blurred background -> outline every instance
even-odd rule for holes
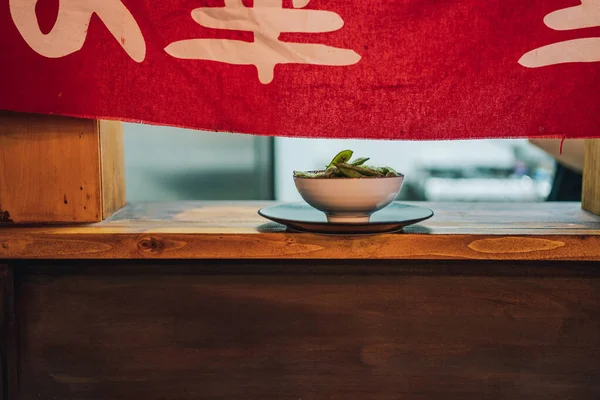
[[[286,202],[301,201],[291,178],[293,170],[321,169],[339,150],[352,149],[357,157],[371,157],[370,165],[388,165],[405,174],[406,178],[399,200],[509,202],[544,202],[550,191],[554,169],[554,160],[525,140],[479,140],[430,142],[275,138],[235,134],[204,132],[150,125],[125,124],[125,145],[127,192],[127,201],[222,200],[274,200]]]

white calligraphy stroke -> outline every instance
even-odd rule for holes
[[[294,9],[283,9],[282,0],[254,0],[254,7],[245,7],[241,0],[225,0],[225,7],[216,8],[206,7],[192,10],[192,18],[199,24],[208,28],[254,32],[254,42],[247,42],[236,40],[214,39],[192,39],[175,42],[166,47],[165,51],[171,56],[182,59],[209,60],[238,65],[254,65],[257,69],[260,82],[264,84],[272,83],[275,65],[289,63],[337,66],[346,66],[358,63],[361,58],[357,53],[351,50],[337,48],[319,44],[307,44],[283,42],[278,40],[280,33],[321,33],[339,30],[343,27],[345,21],[336,13],[327,11],[298,9],[307,5],[311,0],[293,0]]]
[[[569,40],[552,44],[538,48],[527,53],[520,58],[519,64],[529,68],[535,68],[565,63],[582,62],[596,62],[600,61],[600,38],[596,37]],[[600,0],[581,0],[581,5],[555,11],[549,14],[544,18],[544,22],[549,28],[560,31],[587,28],[600,26]]]
[[[133,16],[120,0],[59,0],[59,9],[56,23],[48,35],[41,32],[35,10],[37,0],[9,0],[9,7],[12,18],[18,30],[28,45],[40,55],[50,58],[60,58],[78,51],[82,48],[86,39],[91,16],[96,14],[130,57],[137,62],[141,62],[145,59],[146,51],[146,44],[141,31]]]

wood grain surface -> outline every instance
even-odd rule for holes
[[[7,300],[7,288],[6,290],[7,271],[8,267],[6,265],[0,264],[0,400],[8,400],[7,385],[8,380],[7,361],[6,337],[7,327],[7,312],[6,308]]]
[[[34,223],[66,223],[97,222],[110,215],[125,204],[124,153],[122,123],[54,116],[16,113],[0,111],[0,225]]]
[[[421,204],[435,210],[435,217],[421,224],[407,228],[403,233],[376,235],[321,235],[286,231],[284,226],[270,222],[257,215],[258,208],[273,203],[176,202],[160,204],[135,204],[126,206],[109,219],[97,224],[55,227],[16,227],[0,228],[0,259],[70,259],[74,258],[97,259],[123,258],[128,259],[381,259],[467,259],[490,260],[600,260],[600,217],[582,210],[579,203],[480,204],[428,203]]]
[[[597,215],[600,215],[600,140],[596,139],[594,140],[586,140],[585,159],[585,163],[583,175],[583,182],[582,205],[583,208]]]
[[[0,212],[5,216],[0,222],[26,223],[31,222],[70,222],[75,221],[92,222],[101,220],[99,140],[96,121],[82,119],[1,112],[0,117]]]
[[[78,399],[82,400],[237,399],[345,399],[513,399],[600,399],[600,280],[588,278],[428,276],[379,274],[290,275],[128,274],[99,271],[94,274],[22,274],[17,284],[20,342],[20,375],[18,400]],[[218,263],[201,263],[218,270]],[[171,263],[162,265],[162,271],[170,271]]]
[[[123,124],[118,121],[98,121],[98,128],[100,139],[101,173],[102,197],[102,219],[106,219],[126,204],[125,160],[124,155],[124,139]]]
[[[14,281],[12,268],[7,265],[0,263],[0,399],[5,400],[17,399],[18,385],[18,362],[17,337],[15,311]]]

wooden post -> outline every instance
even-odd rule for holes
[[[582,207],[586,210],[600,216],[600,139],[595,139],[593,140],[587,140],[585,146],[585,162],[583,174],[583,182]]]
[[[106,218],[125,204],[125,188],[123,134],[121,123],[87,119],[0,112],[0,224],[11,223],[69,223],[97,222]]]

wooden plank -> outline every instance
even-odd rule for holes
[[[85,234],[21,235],[17,231],[17,235],[0,235],[0,257],[8,259],[228,259],[422,259],[509,260],[565,260],[600,261],[600,236],[533,236],[453,235],[381,235],[375,239],[371,237],[328,237],[306,234],[301,235],[284,233],[253,235],[227,234],[118,234]]]
[[[0,112],[0,223],[50,223],[99,222],[124,204],[124,170],[121,123],[63,117]],[[107,148],[101,154],[102,145]]]
[[[269,223],[255,213],[264,203],[235,203],[187,202],[183,203],[128,205],[108,220],[87,226],[0,229],[0,258],[11,259],[17,258],[91,259],[114,258],[149,259],[360,259],[467,259],[490,260],[600,260],[600,218],[582,210],[579,203],[491,205],[479,204],[423,204],[434,209],[437,215],[431,220],[407,229],[405,233],[368,236],[324,235],[288,232],[281,225]]]
[[[554,279],[441,276],[382,276],[359,274],[273,276],[269,275],[220,276],[202,275],[111,275],[105,271],[97,275],[27,275],[19,284],[19,307],[26,319],[19,327],[21,346],[21,399],[77,398],[82,399],[274,399],[464,399],[469,398],[518,399],[596,399],[600,397],[600,280],[585,278]]]
[[[5,214],[4,222],[48,222],[99,221],[101,216],[101,201],[99,196],[101,192],[99,162],[98,154],[99,142],[95,121],[62,117],[3,113],[0,122],[0,169],[2,176],[0,183],[0,211]]]
[[[583,175],[583,182],[582,205],[583,208],[597,215],[600,215],[600,140],[595,139],[593,140],[586,140],[585,149],[585,163]]]
[[[420,276],[441,277],[439,276],[533,278],[537,277],[565,279],[576,278],[599,278],[600,270],[596,262],[564,261],[542,261],[538,260],[522,261],[442,260],[348,259],[329,260],[308,259],[294,260],[259,259],[255,260],[235,259],[233,260],[142,260],[138,261],[128,260],[58,260],[28,261],[20,265],[19,270],[21,274],[43,276],[49,279],[56,279],[66,275],[79,275],[144,276],[230,275],[237,276],[255,275],[310,276],[334,275],[345,276]]]
[[[272,223],[258,215],[257,211],[262,207],[275,204],[271,202],[200,202],[138,203],[129,204],[110,218],[100,223],[65,227],[18,228],[9,232],[26,232],[34,234],[107,233],[166,233],[233,234],[245,234],[278,233],[285,232],[285,226]],[[406,233],[440,234],[497,235],[591,235],[600,235],[600,217],[582,210],[579,203],[475,203],[417,203],[408,203],[431,208],[435,211],[435,216],[431,219],[407,228]],[[0,233],[9,233],[4,229],[0,228]]]
[[[0,400],[10,400],[17,399],[18,377],[18,370],[17,365],[18,361],[17,352],[16,332],[14,298],[14,285],[12,269],[8,265],[0,264]]]
[[[103,219],[107,218],[126,204],[125,170],[123,124],[116,121],[100,121],[98,126],[100,137],[102,193],[102,211]]]
[[[452,234],[560,234],[600,233],[600,218],[581,210],[580,203],[464,203],[404,202],[402,203],[431,208],[436,213],[433,218],[406,229],[411,233]],[[281,232],[284,227],[270,222],[256,213],[262,207],[278,204],[273,202],[255,201],[247,202],[183,201],[163,203],[136,203],[128,205],[109,219],[91,227],[104,229],[123,228],[141,229],[178,232],[191,231],[203,233],[221,229],[220,233],[244,233]]]
[[[6,326],[7,314],[5,309],[7,301],[5,283],[7,266],[0,263],[0,400],[8,400],[8,377],[6,363],[6,340],[5,338],[7,329]]]

